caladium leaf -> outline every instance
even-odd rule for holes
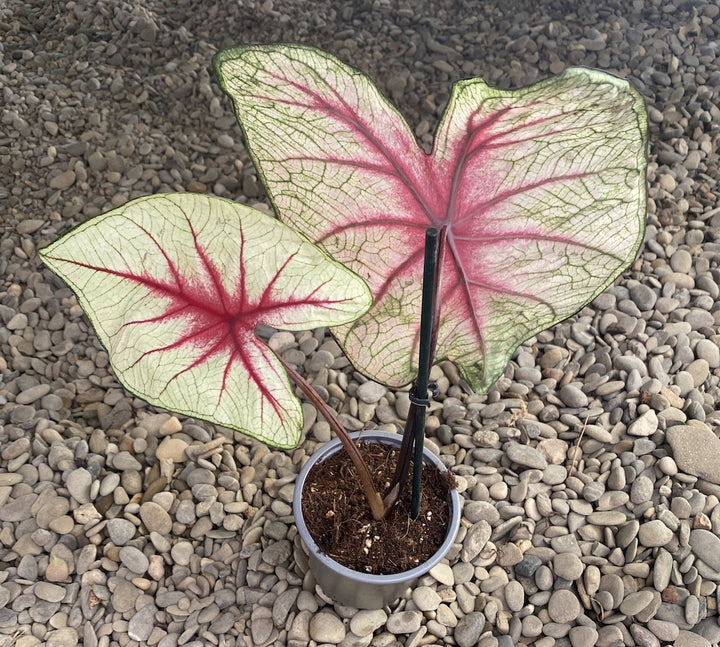
[[[423,152],[405,121],[365,75],[318,50],[299,46],[279,45],[238,48],[219,53],[214,61],[218,77],[232,99],[251,154],[280,218],[298,229],[369,281],[375,304],[363,318],[333,330],[355,367],[379,381],[398,386],[413,380],[416,372],[424,233],[429,226],[445,229],[447,239],[439,297],[441,306],[436,359],[450,358],[477,391],[485,390],[496,380],[517,346],[536,333],[573,314],[608,286],[634,258],[643,239],[646,205],[646,162],[647,118],[642,98],[627,82],[598,71],[576,68],[527,88],[513,91],[493,89],[478,78],[455,84],[430,155]]]
[[[366,312],[372,300],[366,283],[281,222],[256,210],[223,199],[191,194],[173,194],[144,197],[82,224],[40,252],[42,260],[72,287],[109,355],[117,377],[131,391],[151,404],[236,429],[276,447],[295,447],[304,423],[300,403],[294,396],[286,372],[273,352],[254,333],[260,323],[288,330],[301,330],[345,323]]]

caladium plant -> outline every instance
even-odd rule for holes
[[[418,145],[408,125],[368,78],[328,54],[300,45],[245,46],[219,53],[214,61],[220,83],[232,98],[249,151],[280,220],[219,198],[186,194],[143,197],[84,224],[40,252],[42,259],[72,287],[108,352],[117,377],[128,389],[153,404],[236,429],[278,447],[293,447],[300,438],[302,415],[287,374],[320,409],[351,451],[376,519],[386,513],[396,494],[381,501],[353,445],[328,407],[294,368],[272,352],[254,333],[260,323],[292,331],[329,325],[352,363],[368,377],[391,386],[407,385],[439,358],[454,361],[472,388],[483,392],[495,381],[520,342],[574,313],[611,283],[635,257],[644,234],[647,120],[641,97],[624,81],[595,70],[573,69],[526,89],[511,91],[492,89],[479,79],[457,82],[429,154]],[[436,233],[430,325],[423,363],[418,367],[424,244],[428,230]],[[405,456],[422,421],[412,411],[406,430]]]

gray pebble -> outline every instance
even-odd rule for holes
[[[658,428],[658,419],[656,413],[651,409],[635,420],[629,425],[627,432],[629,436],[639,436],[646,437],[650,436],[656,432]]]
[[[698,597],[691,595],[686,599],[685,608],[685,619],[688,624],[694,627],[700,621],[700,603]]]
[[[142,469],[142,465],[138,462],[136,458],[126,451],[121,451],[112,458],[112,464],[114,468],[121,471],[130,470],[136,471]]]
[[[461,618],[454,630],[454,638],[458,647],[476,647],[480,636],[484,629],[486,620],[484,615],[479,612],[471,612]]]
[[[582,574],[584,569],[584,565],[578,556],[572,553],[562,553],[557,555],[553,559],[553,570],[557,576],[569,581],[577,580]]]
[[[657,554],[653,568],[653,583],[656,590],[662,592],[669,584],[672,571],[673,561],[674,561],[672,555],[666,550],[660,549]]]
[[[630,633],[635,642],[635,644],[641,647],[660,647],[660,642],[654,634],[647,628],[637,623],[633,623],[630,627]]]
[[[128,623],[128,636],[130,639],[143,642],[148,640],[155,626],[155,616],[157,609],[154,604],[145,604],[131,617]]]
[[[429,575],[435,579],[438,582],[447,586],[452,586],[455,581],[453,570],[449,565],[443,562],[441,562],[429,570]]]
[[[548,612],[551,620],[559,624],[566,624],[572,622],[580,615],[582,608],[576,596],[569,589],[554,591],[548,602]]]
[[[589,502],[596,502],[604,494],[605,490],[605,486],[602,482],[596,481],[591,481],[587,483],[583,489],[582,494],[583,499]]]
[[[570,628],[568,635],[572,647],[588,647],[591,645],[597,645],[598,631],[592,626],[580,625],[582,626],[575,626]]]
[[[716,368],[720,367],[720,347],[715,343],[708,339],[700,339],[695,348],[695,354],[698,359],[701,359],[707,362],[710,368]]]
[[[470,526],[472,527],[467,531],[463,544],[461,556],[462,560],[466,562],[471,562],[482,551],[492,534],[492,529],[489,523],[483,519]]]
[[[506,454],[511,461],[519,465],[536,469],[545,469],[547,466],[547,461],[537,449],[528,445],[514,442],[509,442],[505,448]]]
[[[567,473],[567,468],[562,465],[555,465],[549,464],[542,474],[542,482],[549,485],[558,485],[566,480],[568,472]]]
[[[528,615],[522,619],[521,628],[521,632],[522,636],[530,638],[539,637],[542,633],[544,624],[541,619],[534,615]]]
[[[553,574],[549,567],[545,565],[541,565],[536,571],[534,575],[535,582],[540,590],[549,590],[553,585],[554,581]]]
[[[211,635],[218,636],[225,634],[232,628],[235,622],[235,619],[232,613],[226,612],[227,613],[222,613],[210,623],[208,630]]]
[[[111,541],[117,546],[123,546],[135,536],[136,528],[132,522],[121,518],[109,519],[106,527]]]
[[[600,511],[604,511],[611,510],[624,505],[629,501],[629,496],[626,492],[620,491],[610,491],[604,493],[596,503],[597,509]]]
[[[106,475],[102,480],[100,484],[99,491],[99,496],[106,496],[114,492],[120,483],[120,477],[117,473],[111,472]]]
[[[77,630],[73,627],[66,627],[68,626],[48,631],[45,635],[45,643],[46,647],[74,647],[79,644],[79,638]]]
[[[520,577],[533,577],[535,573],[542,563],[541,559],[535,555],[531,554],[525,554],[521,562],[515,565],[514,570],[516,575]]]
[[[708,530],[700,529],[695,529],[690,532],[690,544],[695,555],[716,571],[720,571],[720,537]]]
[[[13,315],[6,324],[7,329],[15,331],[23,330],[27,327],[28,323],[28,317],[23,313],[18,313]]]
[[[690,326],[692,330],[700,330],[701,328],[714,326],[715,322],[712,313],[707,310],[698,308],[694,308],[686,315],[685,320]]]
[[[689,402],[685,410],[686,415],[689,420],[698,420],[702,422],[706,421],[706,414],[704,409],[702,405],[698,402],[693,400]]]
[[[657,461],[657,468],[664,474],[670,476],[674,476],[678,473],[678,469],[677,465],[672,457],[668,456],[664,456]]]
[[[268,642],[272,635],[274,629],[274,625],[271,616],[271,610],[257,604],[253,609],[250,620],[251,622],[251,634],[254,644],[258,645],[262,645]],[[306,643],[310,640],[306,629],[302,637]],[[293,630],[298,631],[293,622]],[[294,619],[299,621],[299,616]]]
[[[664,546],[670,542],[674,536],[673,533],[662,521],[657,519],[646,522],[640,525],[638,532],[638,539],[643,546],[650,547],[657,547]]]
[[[596,643],[596,647],[621,647],[627,644],[623,635],[623,634],[617,626],[613,625],[598,626],[598,638]]]
[[[550,543],[553,550],[557,553],[571,552],[579,556],[583,555],[582,554],[580,547],[576,538],[573,534],[564,534],[552,538]]]
[[[213,484],[199,483],[192,486],[192,493],[194,498],[198,501],[214,501],[217,497],[217,492]]]
[[[63,600],[67,592],[65,588],[56,584],[45,582],[38,582],[32,590],[39,599],[49,602],[59,602]]]
[[[641,475],[635,479],[631,486],[630,499],[633,503],[638,504],[651,500],[654,489],[654,483],[647,477]]]
[[[413,590],[412,595],[413,601],[419,610],[424,612],[435,611],[440,604],[442,600],[435,590],[427,586],[419,586]]]
[[[635,519],[631,519],[619,528],[616,534],[616,542],[618,546],[624,549],[634,540],[637,535],[640,526],[640,522]]]
[[[193,524],[196,520],[195,507],[191,501],[187,500],[184,500],[179,503],[175,512],[175,516],[178,522],[182,524]]]
[[[674,647],[712,647],[710,641],[696,633],[681,628],[674,643]]]
[[[371,636],[375,631],[386,623],[388,617],[386,613],[382,608],[375,610],[361,610],[354,614],[350,620],[350,629],[353,634],[360,637]]]
[[[525,594],[522,586],[517,580],[511,580],[505,587],[505,600],[510,611],[517,612],[523,607],[525,599]]]
[[[289,588],[277,596],[273,604],[272,611],[272,617],[274,625],[279,628],[284,627],[300,592],[297,588]],[[232,618],[231,614],[227,615]]]
[[[709,363],[703,359],[697,359],[688,365],[686,369],[688,373],[692,376],[694,387],[699,387],[706,381],[710,373]]]
[[[357,388],[357,397],[364,402],[370,404],[377,403],[387,392],[387,387],[372,381],[366,381]]]
[[[499,566],[506,567],[514,566],[522,561],[523,555],[519,547],[515,543],[509,542],[498,547],[497,552],[497,562]]]
[[[111,596],[111,602],[115,610],[121,613],[124,613],[134,608],[135,602],[140,594],[140,590],[127,580],[121,579],[116,584]]]
[[[627,516],[624,512],[612,510],[608,511],[599,511],[590,513],[587,517],[587,521],[592,524],[600,526],[617,526],[622,524],[627,520]]]
[[[141,575],[145,573],[149,566],[149,560],[139,549],[134,546],[124,546],[119,550],[119,555],[122,562],[129,570],[136,574]]]
[[[194,552],[194,546],[188,541],[179,541],[172,546],[170,553],[175,563],[181,566],[186,566],[190,563],[190,559]]]
[[[147,501],[140,506],[139,514],[145,526],[149,532],[156,532],[160,534],[168,534],[172,528],[172,519],[166,510],[157,503],[151,501]]]
[[[653,601],[653,594],[652,590],[645,589],[640,591],[629,593],[621,603],[619,609],[621,613],[631,616],[634,616],[639,613]]]
[[[637,371],[641,377],[646,377],[648,373],[646,364],[639,358],[631,355],[620,355],[613,358],[613,364],[617,369],[626,371],[628,373],[633,370]]]
[[[49,384],[39,384],[24,390],[16,396],[15,401],[16,403],[24,405],[32,404],[49,393],[51,388]]]
[[[292,553],[292,548],[290,542],[287,540],[280,540],[269,544],[262,552],[262,560],[266,563],[273,566],[277,566],[286,562],[290,557]]]
[[[2,506],[0,506],[0,520],[10,522],[20,522],[32,517],[32,507],[38,497],[37,494],[31,493],[18,496]]]
[[[387,620],[386,625],[387,630],[392,633],[397,635],[402,634],[409,634],[417,631],[420,627],[421,621],[421,617],[419,613],[414,611],[403,611],[397,612],[390,615]]]
[[[65,190],[71,187],[76,181],[76,174],[71,170],[67,170],[51,178],[49,182],[49,188],[54,189]]]
[[[657,300],[657,293],[651,288],[643,284],[637,284],[630,288],[630,297],[642,312],[652,311]]]
[[[561,388],[559,395],[565,405],[572,408],[582,408],[587,406],[588,402],[587,395],[579,388],[571,384],[567,384]]]
[[[679,629],[677,625],[670,622],[660,620],[654,619],[649,620],[647,624],[648,629],[660,640],[668,642],[672,642],[676,640],[679,634]]]
[[[674,271],[679,273],[688,274],[692,268],[692,257],[688,251],[684,249],[679,249],[670,257],[670,265]]]
[[[31,581],[36,581],[38,574],[38,569],[37,562],[34,556],[30,554],[25,554],[20,560],[17,567],[17,575],[21,578]],[[1,607],[5,605],[0,605]]]
[[[311,373],[316,373],[323,369],[329,368],[335,362],[335,358],[330,352],[321,349],[314,354],[310,362],[308,369]]]
[[[346,630],[342,620],[332,612],[324,611],[313,616],[310,621],[309,628],[310,638],[320,643],[338,644],[345,638]]]

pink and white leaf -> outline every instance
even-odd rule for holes
[[[43,261],[70,285],[108,352],[112,366],[121,382],[132,392],[155,405],[235,429],[278,447],[292,447],[298,443],[303,423],[302,410],[279,360],[254,333],[260,323],[288,330],[300,330],[346,323],[367,311],[372,299],[363,281],[282,223],[256,210],[225,200],[190,193],[144,197],[86,222],[40,252]]]
[[[301,46],[276,45],[239,48],[218,53],[214,63],[222,85],[232,98],[250,152],[280,219],[298,229],[368,281],[375,300],[368,314],[333,330],[354,366],[375,379],[397,387],[414,379],[416,371],[424,233],[428,227],[445,228],[447,239],[439,298],[441,306],[436,360],[452,359],[475,390],[485,390],[498,378],[518,344],[577,311],[609,285],[633,260],[643,239],[646,204],[646,114],[641,97],[627,82],[599,71],[576,68],[527,88],[512,91],[493,89],[478,78],[455,84],[430,155],[419,147],[409,126],[366,76],[325,53]]]

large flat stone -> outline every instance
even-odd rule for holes
[[[669,428],[666,433],[666,439],[672,448],[675,461],[682,471],[720,485],[720,439],[709,428],[697,425],[677,425]]]

